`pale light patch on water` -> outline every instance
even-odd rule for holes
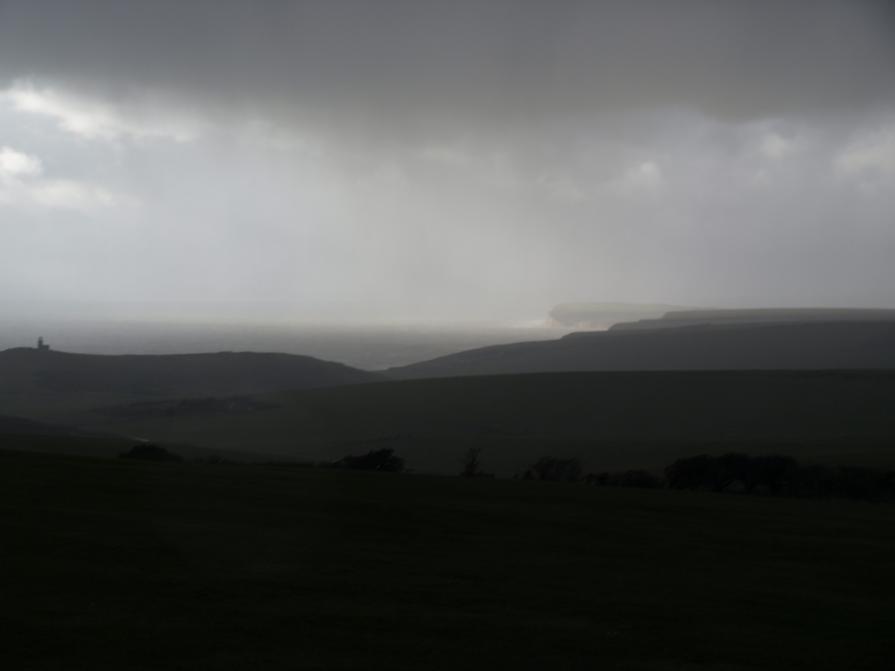
[[[177,323],[127,321],[58,321],[34,319],[26,322],[0,323],[0,349],[34,345],[40,335],[56,350],[96,354],[166,354],[232,351],[279,352],[312,356],[369,370],[378,370],[417,362],[473,348],[506,343],[559,338],[570,329],[552,328],[536,322],[510,326],[377,325],[367,326],[279,324]]]

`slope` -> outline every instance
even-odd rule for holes
[[[179,355],[140,355],[102,356],[18,348],[0,352],[0,412],[40,419],[68,422],[76,412],[93,407],[118,403],[175,397],[186,398],[255,394],[287,389],[301,389],[367,382],[379,379],[377,375],[335,363],[297,355],[245,352],[231,352]]]
[[[120,407],[90,416],[95,429],[217,448],[274,453],[305,460],[328,460],[381,447],[393,447],[417,470],[450,473],[458,472],[461,457],[469,447],[484,448],[484,467],[504,475],[517,474],[541,455],[579,456],[590,470],[662,466],[676,458],[704,451],[785,452],[811,460],[895,466],[895,372],[802,372],[725,371],[707,372],[562,373],[420,380],[279,393],[257,397],[252,404],[237,404],[232,412],[189,406],[179,409],[165,403]]]
[[[895,322],[840,322],[836,323],[744,324],[727,326],[709,325],[663,329],[574,333],[557,340],[514,344],[476,349],[407,366],[389,369],[386,374],[395,379],[567,371],[679,370],[767,370],[856,369],[895,368]]]

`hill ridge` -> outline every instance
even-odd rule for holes
[[[303,389],[365,383],[383,379],[378,374],[307,356],[266,352],[231,352],[184,354],[110,355],[86,354],[19,348],[0,351],[0,413],[53,421],[66,421],[67,411],[135,401],[172,398],[220,397],[257,394],[293,389]]]
[[[572,333],[556,340],[518,343],[474,349],[385,371],[392,379],[548,372],[682,370],[756,370],[895,369],[895,321],[861,322],[833,321],[802,323],[751,323],[719,325],[696,323],[676,328],[616,330]]]

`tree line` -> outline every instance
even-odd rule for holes
[[[579,459],[544,456],[529,466],[519,477],[526,480],[550,482],[582,483],[597,486],[690,490],[814,498],[841,498],[877,501],[895,501],[895,471],[851,466],[828,466],[813,464],[800,464],[794,457],[779,455],[750,455],[739,453],[730,453],[718,456],[704,454],[678,459],[658,473],[646,470],[630,470],[615,472],[585,473]],[[382,448],[359,455],[348,455],[333,462],[318,465],[339,469],[401,473],[406,469],[405,461],[390,448]],[[155,461],[182,461],[181,457],[156,444],[138,444],[121,456],[125,458]],[[495,474],[484,472],[481,467],[481,448],[470,448],[461,460],[460,476],[467,478],[493,478]]]
[[[854,466],[827,466],[815,464],[800,464],[794,457],[779,455],[748,455],[740,453],[729,453],[718,456],[703,454],[674,461],[659,474],[645,470],[593,473],[581,476],[581,467],[576,459],[541,458],[524,474],[527,479],[573,482],[580,480],[590,485],[730,492],[811,498],[841,498],[877,501],[895,501],[895,472]]]

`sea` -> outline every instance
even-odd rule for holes
[[[554,339],[565,335],[570,330],[537,323],[520,325],[466,324],[400,324],[354,325],[317,323],[171,322],[128,320],[76,320],[31,319],[11,321],[0,320],[0,350],[16,347],[35,347],[39,336],[54,349],[69,352],[112,355],[131,354],[174,354],[231,351],[278,352],[310,356],[372,371],[410,364],[469,349],[507,343]]]

